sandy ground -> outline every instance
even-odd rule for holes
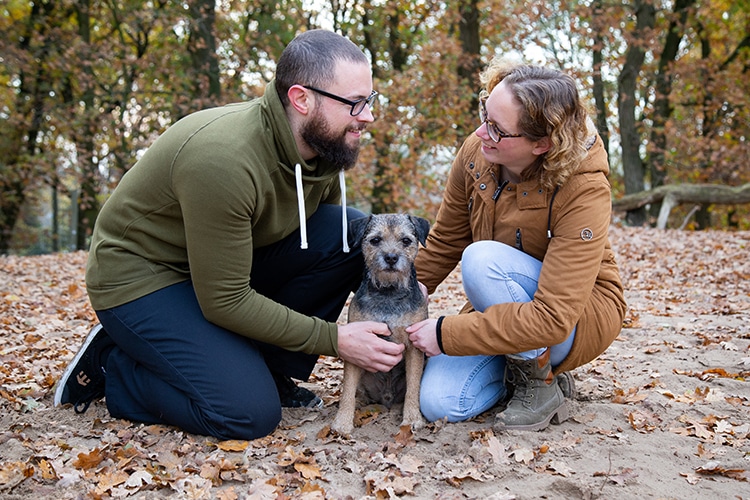
[[[713,499],[750,498],[750,350],[750,233],[660,231],[612,227],[612,241],[618,255],[630,310],[622,334],[600,358],[574,372],[578,390],[569,420],[540,432],[494,432],[491,427],[497,408],[463,424],[435,423],[415,433],[399,430],[400,409],[364,408],[362,422],[348,441],[331,434],[328,429],[336,410],[341,380],[341,362],[324,357],[307,385],[323,397],[326,406],[319,410],[284,410],[284,422],[272,436],[251,442],[223,442],[161,426],[148,426],[110,418],[102,401],[83,415],[52,407],[52,387],[94,320],[83,291],[84,253],[28,258],[0,257],[0,379],[0,498],[72,499],[77,498],[364,498],[517,499],[638,498]],[[456,313],[464,299],[457,273],[431,298],[432,315]]]

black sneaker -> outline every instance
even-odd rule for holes
[[[273,372],[271,372],[277,387],[282,407],[291,408],[318,408],[323,406],[323,400],[309,390],[298,386],[294,382],[290,377]]]
[[[114,345],[114,343],[104,330],[101,325],[97,325],[91,329],[82,346],[68,366],[56,386],[54,400],[54,406],[59,406],[65,404],[73,404],[76,413],[85,413],[92,401],[102,398],[105,392],[105,370],[103,366],[104,359]]]

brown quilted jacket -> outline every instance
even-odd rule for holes
[[[557,344],[563,341],[577,324],[577,333],[570,354],[555,371],[567,371],[591,361],[603,352],[619,334],[626,308],[620,276],[608,236],[611,211],[611,188],[607,178],[609,170],[607,155],[600,138],[591,147],[578,172],[572,176],[555,193],[542,189],[536,181],[499,185],[496,179],[500,178],[498,165],[488,163],[480,153],[480,140],[473,134],[463,145],[452,166],[436,221],[429,234],[426,247],[419,251],[416,263],[418,277],[431,294],[460,261],[463,250],[474,241],[495,240],[518,248],[543,262],[538,289],[531,302],[497,304],[480,313],[467,304],[458,315],[444,317],[441,327],[443,349],[448,355],[509,354]]]

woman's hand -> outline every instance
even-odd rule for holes
[[[436,356],[442,353],[438,345],[436,327],[437,323],[437,319],[427,319],[407,327],[406,330],[412,343],[420,350],[428,356]]]
[[[372,321],[350,323],[338,326],[338,351],[341,358],[356,365],[369,372],[388,372],[401,361],[405,345],[392,342],[379,337],[390,336],[391,332],[386,324]]]

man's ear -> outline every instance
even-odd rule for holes
[[[312,109],[312,103],[309,91],[300,85],[294,85],[289,88],[287,93],[289,100],[290,106],[303,115],[307,115]]]
[[[541,155],[545,153],[550,150],[552,145],[551,140],[548,136],[547,136],[537,141],[534,148],[531,152],[536,155]]]

